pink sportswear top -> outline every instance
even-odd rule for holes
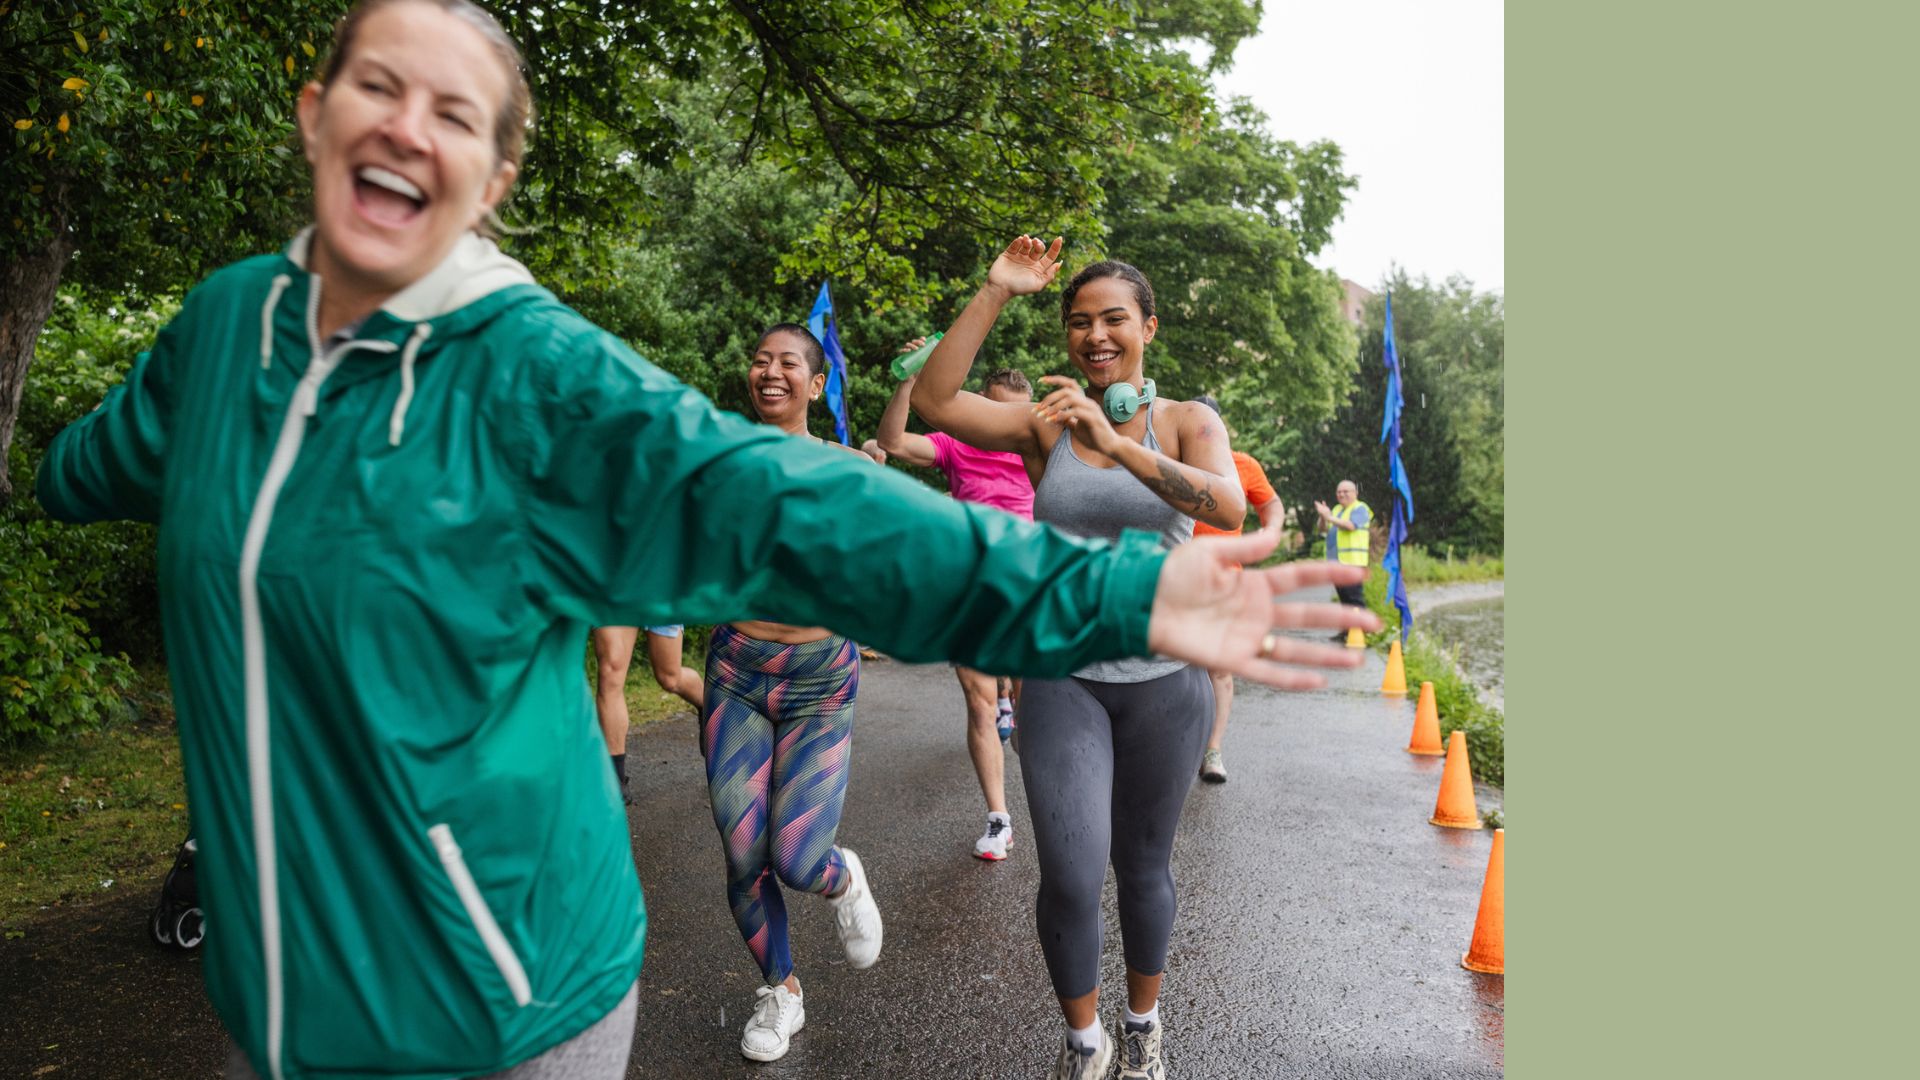
[[[1020,455],[1012,452],[983,451],[938,431],[927,436],[935,445],[935,466],[947,476],[950,494],[960,500],[999,508],[1029,521],[1033,519],[1033,491]]]

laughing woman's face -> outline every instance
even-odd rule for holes
[[[396,292],[427,274],[505,195],[518,170],[497,154],[494,131],[508,92],[507,76],[491,46],[476,28],[439,8],[419,3],[399,3],[377,10],[363,22],[338,73],[330,85],[309,84],[300,96],[299,115],[305,152],[312,167],[317,231],[316,268],[325,276],[345,276],[364,288]]]
[[[810,402],[822,392],[825,380],[824,373],[813,373],[807,360],[808,344],[791,332],[777,331],[764,337],[750,362],[747,374],[748,388],[753,407],[762,422],[783,427],[802,425]]]

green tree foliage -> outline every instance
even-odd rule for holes
[[[1236,445],[1271,467],[1291,458],[1297,428],[1330,417],[1355,373],[1355,335],[1339,311],[1341,288],[1337,274],[1315,269],[1306,261],[1326,244],[1353,180],[1342,172],[1340,150],[1329,142],[1302,147],[1270,137],[1261,114],[1247,101],[1237,100],[1218,126],[1196,136],[1152,128],[1122,156],[1107,180],[1112,255],[1138,265],[1153,280],[1162,325],[1151,355],[1156,380],[1175,398],[1210,392],[1220,399]]]
[[[109,292],[175,290],[234,257],[278,246],[303,219],[304,172],[293,136],[292,104],[299,85],[309,77],[338,6],[111,0],[86,5],[72,0],[0,2],[0,131],[8,146],[0,161],[0,455],[9,448],[28,361],[62,279]],[[10,495],[10,480],[0,473],[0,501]]]
[[[605,0],[508,0],[492,7],[525,50],[541,121],[510,216],[527,229],[514,251],[557,290],[609,290],[636,231],[682,216],[674,174],[759,164],[800,179],[817,200],[802,232],[761,255],[777,282],[830,278],[863,291],[861,310],[922,309],[948,292],[956,244],[970,270],[983,240],[1026,231],[1062,232],[1095,249],[1104,241],[1114,152],[1145,125],[1191,141],[1214,126],[1205,72],[1187,53],[1199,41],[1218,67],[1257,25],[1259,4],[1225,0],[1059,6],[1019,0],[773,0],[636,6]],[[90,288],[167,290],[185,287],[216,265],[281,243],[304,216],[306,181],[294,138],[291,106],[345,0],[278,6],[219,0],[25,4],[0,0],[0,101],[14,144],[0,182],[0,280],[31,282],[3,300],[20,331],[0,342],[1,451],[5,448],[31,342],[63,277]],[[674,108],[693,83],[709,90],[710,122],[691,126]]]
[[[1109,255],[1136,263],[1155,281],[1163,325],[1149,356],[1150,370],[1171,396],[1216,391],[1226,401],[1237,445],[1269,463],[1287,460],[1299,427],[1325,419],[1353,379],[1354,332],[1339,314],[1339,280],[1305,261],[1324,244],[1352,181],[1341,170],[1338,148],[1322,142],[1303,149],[1268,136],[1259,112],[1242,102],[1199,137],[1163,130],[1116,151],[1103,185],[1105,238],[1069,236],[1069,270]],[[838,196],[834,183],[792,173],[765,159],[742,164],[724,158],[731,133],[721,117],[725,85],[680,86],[660,106],[698,157],[716,164],[700,170],[661,168],[645,172],[647,184],[681,212],[622,233],[609,284],[577,290],[571,299],[590,317],[632,341],[649,357],[729,407],[745,410],[741,373],[757,332],[775,321],[802,319],[812,304],[818,278],[780,278],[777,255],[801,243]],[[938,284],[931,303],[888,304],[872,281],[832,281],[842,340],[849,355],[852,428],[870,435],[894,386],[885,366],[902,341],[945,327],[976,289],[993,254],[1012,234],[977,234],[949,221],[912,252],[916,278]],[[983,349],[975,372],[1012,365],[1034,376],[1068,370],[1055,290],[1008,307]]]
[[[161,656],[153,527],[134,523],[105,523],[76,528],[49,521],[31,498],[0,505],[0,673],[0,743],[46,734],[102,718],[132,681],[128,660],[153,661]],[[9,453],[8,468],[17,486],[29,486],[40,458],[56,431],[88,413],[122,377],[136,355],[177,307],[165,296],[142,302],[137,313],[118,305],[91,306],[69,291],[61,296],[39,342],[41,357],[24,391],[17,436]]]
[[[177,287],[236,254],[276,246],[305,218],[294,180],[304,171],[292,133],[294,96],[312,71],[340,4],[273,5],[142,0],[27,3],[1,1],[0,46],[0,105],[13,143],[0,168],[0,250],[12,253],[67,235],[78,261],[69,274],[91,286],[113,289]]]
[[[1449,544],[1494,553],[1504,548],[1504,302],[1498,293],[1475,293],[1469,281],[1455,276],[1437,284],[1397,268],[1380,288],[1392,292],[1397,346],[1404,380],[1402,458],[1413,486],[1416,516],[1409,535],[1432,552]],[[1379,441],[1385,377],[1382,361],[1383,298],[1369,303],[1358,371],[1349,400],[1330,421],[1306,432],[1297,461],[1274,482],[1290,505],[1310,506],[1316,498],[1330,503],[1338,480],[1352,478],[1383,523],[1389,512],[1385,446]]]

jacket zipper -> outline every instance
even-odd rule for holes
[[[270,733],[264,637],[257,584],[260,559],[276,502],[299,453],[307,419],[316,414],[321,386],[351,349],[393,352],[397,347],[384,341],[348,341],[323,354],[316,326],[321,281],[315,277],[310,288],[307,321],[312,360],[293,393],[251,513],[241,551],[238,577],[242,620],[248,772],[267,1002],[267,1054],[272,1080],[283,1080],[281,1060],[284,1040],[284,991],[270,748]]]
[[[530,982],[523,966],[485,902],[448,825],[442,822],[429,828],[427,834],[437,851],[447,875],[480,938],[510,990],[517,1006],[524,1007],[531,1001]]]

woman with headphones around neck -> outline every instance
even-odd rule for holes
[[[1037,911],[1040,941],[1068,1028],[1052,1077],[1103,1077],[1117,1048],[1098,1021],[1098,990],[1102,931],[1101,892],[1109,856],[1116,871],[1129,1003],[1121,1034],[1122,1077],[1163,1077],[1157,1002],[1175,906],[1170,857],[1176,824],[1206,743],[1214,705],[1208,672],[1177,660],[1156,657],[1091,663],[1065,679],[1027,681],[1020,708],[1020,755],[1041,872]],[[1055,389],[1036,406],[998,403],[960,389],[980,345],[1009,298],[1039,292],[1056,277],[1062,242],[1021,236],[996,258],[985,283],[928,359],[913,393],[912,406],[932,426],[983,449],[1019,452],[1036,475],[1035,519],[1082,536],[1116,538],[1126,529],[1154,532],[1168,549],[1189,540],[1195,518],[1228,529],[1242,524],[1246,508],[1221,419],[1202,404],[1161,399],[1143,371],[1144,352],[1158,328],[1152,289],[1144,275],[1126,263],[1103,260],[1079,272],[1063,291],[1061,307],[1068,357],[1098,400],[1065,375],[1041,380]]]

